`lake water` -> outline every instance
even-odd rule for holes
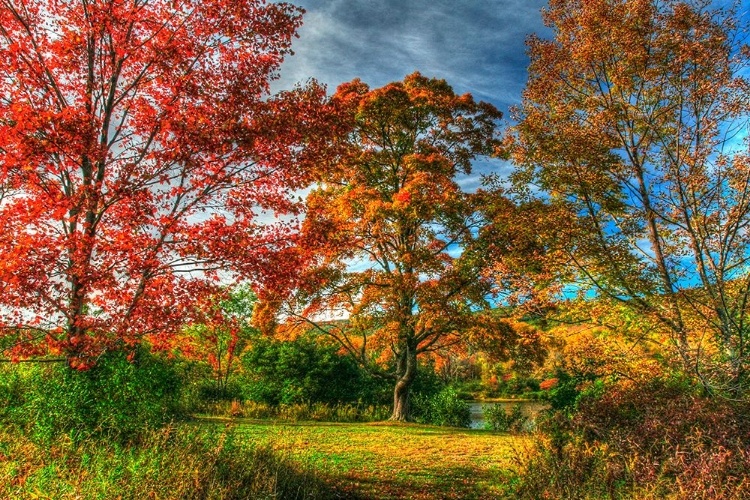
[[[506,401],[495,402],[473,401],[469,402],[471,414],[471,421],[470,428],[475,429],[483,429],[485,421],[482,409],[483,406],[490,406],[499,405],[505,408],[506,411],[510,411],[513,406],[520,404],[524,415],[531,417],[535,417],[540,411],[548,407],[548,404],[540,401],[520,400],[508,400]]]

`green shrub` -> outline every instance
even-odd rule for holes
[[[47,440],[65,432],[75,439],[98,435],[121,441],[137,438],[144,429],[159,427],[183,414],[180,398],[181,380],[166,360],[144,351],[138,353],[133,362],[127,360],[124,353],[111,353],[99,359],[97,365],[86,371],[75,371],[63,365],[30,365],[5,367],[0,378],[0,404],[5,408],[0,415],[5,422],[17,424],[38,439]]]
[[[339,347],[308,334],[292,341],[282,341],[264,338],[259,338],[254,341],[252,347],[242,357],[243,374],[238,378],[245,399],[272,405],[312,403],[318,402],[333,404],[341,402],[350,403],[361,401],[372,403],[382,402],[382,396],[388,392],[382,383],[364,374],[350,357],[339,354]]]
[[[548,391],[547,398],[550,403],[553,410],[563,410],[567,411],[572,410],[580,393],[577,387],[581,381],[571,377],[565,373],[560,373],[556,384]]]
[[[239,384],[233,383],[228,384],[226,387],[217,387],[215,383],[207,383],[203,381],[197,386],[197,397],[201,404],[223,401],[230,401],[239,400],[243,398],[242,390]]]
[[[515,374],[507,379],[503,378],[499,381],[495,393],[507,396],[525,394],[531,392],[535,392],[539,390],[539,381],[535,378],[518,374]]]
[[[417,422],[442,426],[465,427],[469,427],[471,422],[470,406],[460,398],[458,394],[453,388],[447,387],[442,390],[434,396],[426,396],[417,394],[412,397],[412,414]]]
[[[499,404],[489,405],[483,405],[482,409],[485,422],[485,427],[490,430],[509,432],[522,432],[529,421],[529,417],[523,414],[522,406],[518,403],[511,407],[510,411],[506,410],[504,406]]]

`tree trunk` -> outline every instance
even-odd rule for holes
[[[396,421],[408,421],[410,417],[409,397],[411,387],[416,377],[417,371],[417,364],[416,349],[407,347],[398,360],[397,373],[398,378],[394,390],[394,400],[393,413],[389,420]]]

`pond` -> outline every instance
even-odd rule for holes
[[[524,415],[534,417],[542,410],[549,406],[546,402],[531,400],[504,400],[500,401],[470,401],[469,405],[471,413],[471,421],[470,428],[475,429],[483,429],[485,422],[482,407],[498,405],[502,406],[506,411],[510,411],[513,406],[520,404]]]

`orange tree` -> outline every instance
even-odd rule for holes
[[[419,356],[472,342],[506,356],[519,334],[490,310],[489,298],[494,284],[481,272],[487,260],[476,241],[484,221],[478,210],[481,195],[463,192],[455,180],[458,173],[469,173],[474,158],[493,154],[498,144],[495,128],[501,113],[487,103],[475,102],[470,95],[456,95],[448,83],[416,74],[374,90],[358,80],[340,86],[333,98],[348,133],[341,135],[339,160],[320,167],[317,187],[309,194],[300,248],[309,265],[294,291],[283,297],[283,327],[313,328],[332,337],[366,369],[395,383],[392,420],[407,420],[409,392],[417,374]]]
[[[270,281],[283,282],[294,265],[284,265],[293,228],[288,224],[264,225],[257,215],[295,211],[285,193],[306,183],[306,164],[316,153],[311,134],[328,129],[318,124],[324,92],[313,86],[269,97],[269,86],[301,22],[301,10],[288,4],[249,0],[134,0],[57,1],[53,0],[3,0],[0,4],[0,326],[0,345],[3,360],[58,353],[73,367],[86,368],[102,351],[139,343],[147,334],[158,345],[177,333],[196,300],[216,291],[219,270],[227,270],[226,278],[243,274],[258,283],[268,270]]]
[[[529,79],[518,114],[514,158],[519,167],[515,179],[525,193],[564,221],[547,234],[545,244],[577,273],[579,290],[592,290],[599,301],[612,301],[654,322],[651,340],[670,345],[686,372],[698,378],[706,389],[738,395],[748,387],[750,278],[746,270],[750,255],[750,164],[745,148],[733,135],[748,123],[748,81],[741,76],[749,51],[743,46],[734,11],[715,8],[710,1],[634,0],[551,0],[544,21],[554,32],[554,40],[529,39]]]

